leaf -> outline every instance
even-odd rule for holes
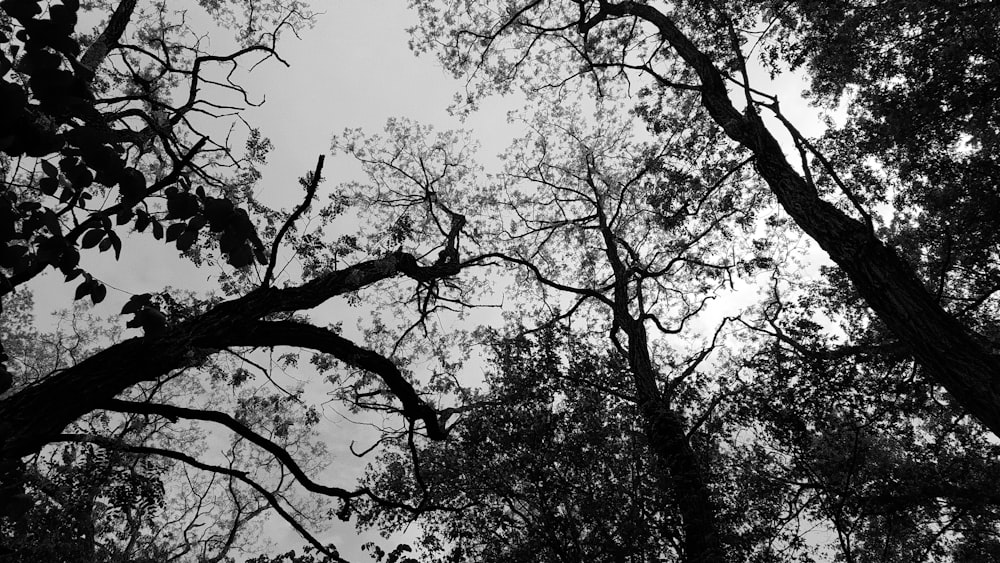
[[[77,192],[73,188],[72,186],[67,186],[63,188],[59,198],[60,203],[66,203],[73,199]]]
[[[158,240],[162,239],[164,234],[164,230],[162,224],[154,219],[151,223],[152,225],[152,231],[154,238]]]
[[[210,227],[213,232],[220,232],[226,229],[235,215],[235,210],[233,204],[228,200],[217,198],[205,198],[203,212],[209,223]]]
[[[78,251],[74,248],[70,247],[64,249],[59,256],[58,261],[58,266],[63,273],[68,273],[74,269],[76,269],[79,263],[80,255]]]
[[[195,242],[199,233],[195,230],[186,229],[177,239],[176,244],[177,249],[183,252],[188,250]]]
[[[143,232],[150,225],[151,219],[149,215],[143,211],[140,210],[137,214],[135,228],[139,232]]]
[[[120,259],[120,257],[122,246],[122,242],[120,238],[116,233],[112,231],[107,232],[108,239],[111,243],[112,247],[114,248],[116,260]]]
[[[145,198],[146,194],[146,179],[139,171],[134,168],[126,168],[122,173],[119,182],[119,191],[123,202],[136,203]]]
[[[54,165],[47,161],[43,160],[40,163],[42,169],[46,176],[53,178],[58,177],[59,173],[58,169]]]
[[[192,194],[185,192],[179,192],[168,196],[167,200],[168,218],[187,219],[198,213],[199,209],[198,199]]]
[[[53,177],[46,177],[39,180],[38,185],[40,191],[45,194],[50,196],[54,195],[58,188],[59,184],[57,179]]]
[[[235,229],[226,229],[219,238],[219,245],[222,252],[226,254],[230,254],[237,251],[238,249],[246,244],[246,239],[239,234]]]
[[[253,255],[251,250],[248,245],[243,244],[227,255],[227,260],[230,265],[237,268],[242,268],[250,265],[253,261]]]
[[[76,290],[74,300],[78,300],[90,294],[92,285],[95,282],[91,279],[87,279],[78,286]]]
[[[260,264],[264,265],[268,264],[269,258],[265,250],[262,246],[254,246],[254,254],[257,260]]]
[[[198,214],[191,218],[188,222],[188,230],[196,232],[200,231],[206,224],[207,220],[203,214]]]
[[[80,189],[84,189],[92,185],[94,180],[94,175],[87,167],[81,164],[65,172],[68,180],[76,187]]]
[[[59,167],[64,173],[68,173],[74,167],[77,165],[78,159],[71,156],[60,158],[59,163]]]
[[[27,253],[27,247],[20,245],[11,245],[0,248],[0,267],[11,267]]]
[[[98,245],[105,236],[105,231],[98,229],[91,229],[84,234],[81,241],[81,246],[86,249],[91,248]]]
[[[105,299],[107,293],[107,289],[105,285],[95,281],[94,286],[90,293],[92,301],[95,305],[101,302]]]
[[[116,215],[116,224],[120,226],[130,222],[134,214],[133,210],[129,207],[123,207]]]
[[[185,231],[186,227],[186,223],[175,223],[168,226],[166,230],[166,234],[165,241],[170,242],[175,240]]]

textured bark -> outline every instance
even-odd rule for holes
[[[89,83],[96,74],[97,70],[104,61],[111,49],[117,46],[131,18],[138,0],[122,0],[116,8],[104,29],[87,49],[80,58],[80,65],[90,73],[85,78]]]
[[[785,210],[800,227],[821,246],[851,280],[855,288],[872,309],[909,350],[934,381],[944,387],[974,417],[1000,437],[1000,362],[985,339],[975,333],[943,309],[917,276],[913,268],[892,249],[874,235],[865,224],[853,218],[820,197],[788,162],[779,144],[755,112],[742,113],[733,106],[720,73],[712,61],[666,16],[654,7],[634,2],[603,4],[600,12],[580,28],[585,30],[610,17],[634,16],[653,24],[661,35],[696,73],[701,81],[702,104],[727,135],[755,154],[757,170]]]

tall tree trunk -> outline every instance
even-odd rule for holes
[[[854,219],[822,198],[788,162],[779,144],[752,108],[743,114],[731,102],[723,78],[710,57],[701,51],[666,15],[649,5],[629,1],[603,4],[600,13],[580,27],[584,31],[609,17],[634,16],[653,24],[663,38],[697,74],[701,82],[702,104],[727,135],[755,154],[758,171],[785,210],[802,229],[820,245],[851,280],[855,288],[877,315],[904,344],[933,380],[944,387],[971,414],[1000,437],[1000,362],[988,342],[943,309],[917,276],[913,268],[860,221]]]
[[[668,399],[659,392],[649,353],[646,332],[641,323],[633,321],[625,330],[629,336],[628,359],[635,383],[646,436],[657,461],[656,476],[661,488],[672,493],[681,516],[683,537],[682,542],[684,563],[715,563],[725,561],[716,515],[716,507],[705,478],[705,468],[689,441],[684,420],[672,409]]]
[[[630,310],[629,286],[633,281],[631,269],[626,267],[619,253],[618,239],[606,214],[603,195],[593,180],[588,164],[588,182],[594,194],[595,212],[605,247],[604,251],[613,272],[613,297],[610,302],[615,328],[620,328],[627,336],[627,359],[632,376],[649,446],[657,459],[655,475],[662,490],[672,492],[681,516],[682,538],[682,562],[687,563],[711,563],[725,561],[716,514],[716,508],[709,490],[704,466],[689,442],[684,420],[670,405],[670,398],[661,391],[656,370],[653,365],[642,309],[635,316]]]

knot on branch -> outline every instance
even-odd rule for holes
[[[404,406],[404,416],[411,421],[422,420],[426,427],[427,436],[431,439],[440,441],[447,438],[447,433],[443,423],[439,420],[437,411],[431,406],[420,400],[417,404]]]
[[[393,256],[397,263],[398,271],[419,282],[432,282],[444,278],[456,275],[460,272],[461,268],[457,249],[446,247],[441,253],[443,257],[439,254],[439,259],[433,265],[425,266],[420,265],[417,259],[411,254],[398,250],[394,252]]]

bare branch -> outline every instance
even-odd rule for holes
[[[293,224],[308,208],[315,195],[317,188],[321,178],[322,169],[324,164],[324,155],[319,155],[315,169],[312,173],[306,180],[306,194],[303,202],[299,205],[282,225],[273,240],[270,259],[266,272],[261,282],[261,286],[267,287],[270,284],[276,263],[278,250],[282,239]]]
[[[133,446],[101,436],[88,434],[59,434],[54,436],[52,441],[87,443],[94,443],[110,449],[143,455],[155,455],[177,460],[201,470],[229,476],[243,482],[258,492],[278,514],[318,551],[338,562],[348,563],[331,552],[298,522],[279,501],[275,494],[271,492],[255,481],[247,476],[246,472],[225,467],[207,464],[185,454],[169,450],[145,446]]]
[[[215,422],[225,426],[250,442],[260,447],[275,456],[293,475],[303,487],[312,492],[340,498],[352,498],[364,494],[363,490],[349,491],[336,487],[331,487],[318,484],[308,477],[291,456],[286,449],[265,438],[229,415],[224,413],[179,407],[171,405],[129,401],[117,399],[112,399],[102,404],[102,408],[115,411],[157,415],[175,421],[180,418]]]

